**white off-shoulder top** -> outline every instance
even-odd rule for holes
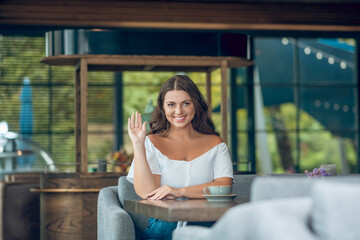
[[[166,185],[176,188],[180,188],[212,182],[214,179],[222,177],[228,177],[233,178],[233,169],[231,160],[227,145],[223,142],[215,146],[200,156],[190,161],[178,160],[169,159],[166,155],[162,154],[154,145],[147,136],[145,140],[146,156],[150,168],[153,174],[161,175],[161,186]],[[133,183],[134,175],[134,161],[131,165],[129,172],[127,176],[127,180]]]

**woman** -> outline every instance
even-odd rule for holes
[[[146,122],[142,123],[141,115],[137,113],[128,119],[128,131],[134,150],[134,160],[131,166],[127,179],[134,183],[135,192],[142,198],[150,200],[173,199],[182,197],[193,198],[204,198],[203,189],[208,186],[225,185],[232,185],[233,173],[231,159],[226,145],[219,136],[208,113],[208,107],[198,88],[189,77],[182,75],[177,75],[167,80],[163,85],[158,96],[157,104],[149,124],[150,132],[146,138]],[[145,235],[155,239],[151,232],[156,235],[156,231],[162,228],[161,233],[167,233],[170,238],[172,230],[177,226],[173,224],[150,219]],[[154,228],[154,223],[158,225]],[[166,238],[162,236],[157,238]]]

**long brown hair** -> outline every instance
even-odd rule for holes
[[[209,135],[215,135],[219,136],[219,133],[215,130],[215,126],[211,119],[209,115],[207,102],[206,104],[204,98],[196,85],[188,76],[182,75],[175,75],[167,80],[163,85],[159,93],[157,101],[157,105],[152,115],[150,122],[149,121],[150,130],[149,134],[159,134],[163,136],[167,136],[169,130],[170,124],[167,119],[165,113],[163,106],[165,94],[169,91],[174,90],[182,90],[188,93],[194,105],[195,111],[195,116],[191,122],[194,129],[195,130],[201,133]]]

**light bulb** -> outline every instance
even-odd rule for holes
[[[346,69],[347,66],[345,62],[343,60],[340,64],[340,66],[342,69]]]
[[[316,57],[319,61],[320,60],[324,57],[323,56],[321,52],[317,52],[319,53],[316,53]]]
[[[282,38],[281,42],[282,42],[283,45],[288,45],[289,43],[289,42],[288,38],[284,38],[286,37]]]

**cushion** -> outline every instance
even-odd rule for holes
[[[360,175],[358,174],[351,175],[345,176],[327,177],[321,178],[309,178],[304,174],[296,174],[288,175],[277,175],[261,177],[257,177],[253,182],[251,189],[251,193],[250,197],[251,201],[267,200],[272,199],[278,198],[301,197],[310,196],[313,184],[319,182],[319,181],[334,182],[360,183]]]
[[[320,239],[327,240],[354,240],[360,238],[360,230],[359,226],[360,218],[360,206],[359,202],[360,196],[360,183],[348,183],[336,181],[318,181],[314,186],[312,190],[312,195],[314,204],[311,213],[311,224],[315,234],[319,236]]]
[[[273,199],[284,198],[301,197],[310,196],[311,188],[313,183],[312,179],[307,178],[304,173],[303,175],[285,176],[269,176],[259,177],[254,180],[251,190],[251,194],[250,197],[251,201],[256,201]]]
[[[238,199],[245,198],[249,199],[250,197],[250,191],[253,180],[258,176],[254,174],[242,174],[240,175],[234,175],[233,194],[237,194],[238,195],[235,200]]]
[[[261,201],[241,204],[227,211],[209,230],[201,227],[190,227],[178,228],[172,233],[175,240],[181,239],[204,240],[216,240],[220,239],[235,240],[241,239],[250,240],[294,240],[301,239],[312,240],[316,238],[308,227],[308,217],[310,213],[312,201],[309,196],[304,198],[275,199],[267,201]]]
[[[120,202],[121,206],[123,206],[124,202],[125,199],[130,200],[141,200],[141,198],[135,192],[133,184],[126,179],[126,176],[122,176],[119,178],[118,185],[118,195]]]

